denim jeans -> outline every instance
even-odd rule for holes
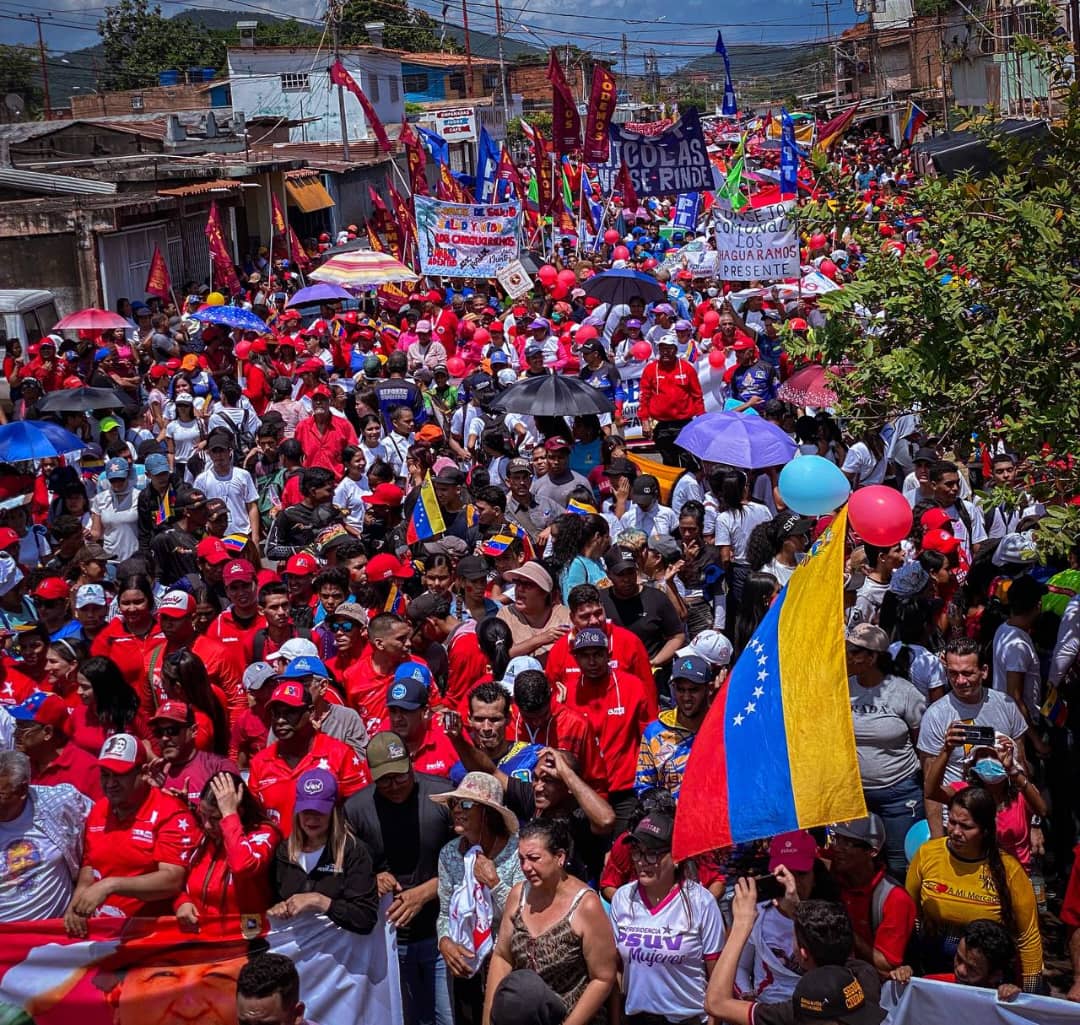
[[[453,1025],[453,1020],[448,979],[445,962],[438,950],[437,939],[433,937],[398,943],[398,956],[405,1025]]]
[[[904,850],[905,837],[912,826],[925,817],[924,797],[921,775],[917,775],[886,788],[866,790],[864,794],[868,811],[881,816],[886,832],[886,843],[885,854],[889,873],[901,883],[905,880],[908,862]]]

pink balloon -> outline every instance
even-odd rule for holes
[[[558,301],[566,298],[569,293],[568,287],[562,283],[556,283],[549,290],[552,298]]]
[[[822,248],[826,246],[827,242],[827,237],[821,233],[817,233],[811,236],[810,243],[811,250]]]
[[[599,337],[597,329],[592,325],[584,325],[578,329],[573,339],[580,345],[587,341],[596,339]]]
[[[490,332],[486,329],[482,328],[476,328],[473,333],[472,338],[472,342],[477,345],[483,345],[489,343],[491,340]]]
[[[907,501],[899,491],[883,485],[872,485],[855,490],[848,503],[849,519],[854,530],[866,542],[874,546],[886,548],[891,547],[907,537],[913,526],[913,512]]]
[[[618,231],[614,229],[608,229],[604,235],[604,242],[611,245],[615,245],[619,242],[621,237]]]
[[[572,270],[568,269],[564,269],[558,272],[557,281],[568,289],[573,288],[577,283],[577,274]]]
[[[647,271],[655,269],[658,265],[657,261],[654,258],[650,257],[644,260],[642,264],[642,269]]]
[[[234,354],[239,359],[245,359],[249,356],[251,348],[251,342],[243,340],[234,345]]]
[[[719,313],[714,310],[707,310],[703,317],[702,321],[704,325],[717,325],[719,322]]]
[[[554,266],[547,264],[540,267],[536,275],[544,285],[548,287],[554,283],[558,277],[558,272]]]
[[[447,370],[451,377],[459,378],[464,376],[467,368],[464,360],[457,356],[452,356],[447,361]]]
[[[819,268],[820,272],[831,280],[835,280],[838,270],[837,265],[830,259],[825,259],[820,262]]]
[[[644,340],[640,340],[633,345],[631,349],[631,353],[636,360],[643,361],[648,360],[652,355],[652,348],[649,342]]]
[[[627,260],[630,254],[628,248],[622,245],[619,245],[614,248],[612,255],[612,260]]]
[[[710,366],[715,369],[720,369],[726,364],[726,357],[722,348],[713,348],[708,354],[708,361]]]

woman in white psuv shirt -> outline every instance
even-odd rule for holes
[[[610,915],[621,960],[625,1019],[628,1025],[652,1025],[659,1020],[674,1025],[698,1025],[705,1021],[704,1000],[709,977],[724,944],[724,928],[717,902],[704,886],[683,877],[682,866],[676,866],[670,851],[675,817],[656,810],[645,817],[630,836],[632,867],[638,879],[617,889],[612,898]]]

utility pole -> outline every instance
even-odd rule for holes
[[[335,62],[340,60],[339,28],[342,12],[342,6],[340,0],[332,0],[327,6],[327,17],[331,20],[332,38]],[[343,159],[346,163],[351,162],[351,156],[348,137],[348,130],[343,87],[339,84],[337,88],[340,126],[343,155]]]
[[[629,89],[630,77],[628,40],[626,33],[622,33],[621,41],[622,47],[622,51],[623,71],[625,79],[625,85],[628,102],[630,99],[630,87]]]
[[[1070,0],[1069,6],[1070,14],[1073,48],[1077,66],[1080,66],[1080,0]]]
[[[467,7],[467,0],[462,0],[463,29],[466,60],[469,86],[466,92],[467,97],[472,90],[472,62],[470,36]]]
[[[35,21],[37,30],[40,68],[42,77],[45,120],[52,120],[51,98],[47,64],[47,56],[44,43],[41,16],[20,14],[18,18],[31,19]]]
[[[822,2],[815,2],[810,5],[816,8],[823,8],[825,13],[827,39],[833,52],[834,101],[834,106],[839,106],[839,78],[838,69],[837,46],[832,39],[830,10],[832,6],[840,6],[840,0],[822,0]]]
[[[503,27],[500,0],[495,0],[495,10],[498,57],[502,103],[504,118],[504,130],[509,121],[509,115],[503,45]]]

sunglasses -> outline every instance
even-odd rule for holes
[[[159,739],[179,737],[189,727],[177,724],[170,726],[156,726],[152,728],[152,733],[155,738]]]
[[[352,621],[344,620],[333,623],[330,628],[332,632],[337,633],[335,632],[351,633],[357,625]]]
[[[459,809],[468,811],[477,806],[477,802],[466,799],[454,799],[448,802],[451,809]]]

